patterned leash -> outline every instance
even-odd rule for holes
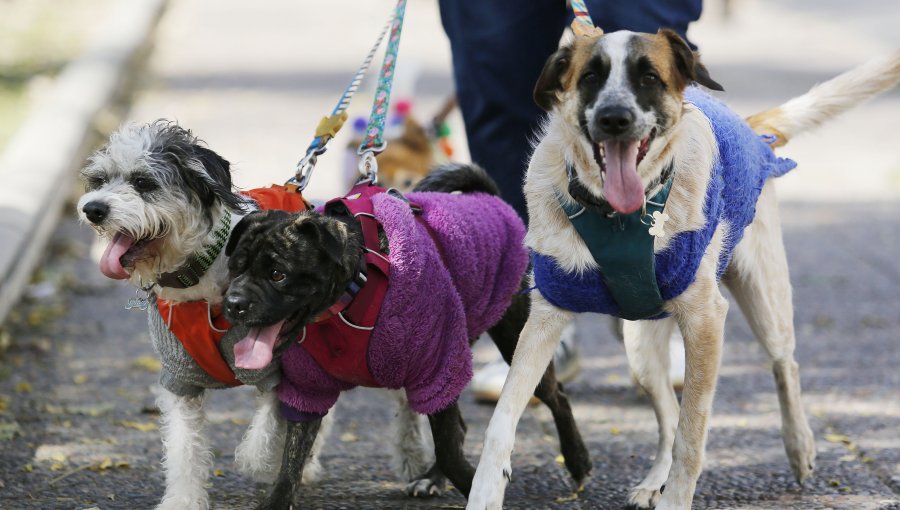
[[[576,35],[585,36],[602,35],[602,30],[595,26],[585,4],[584,0],[570,0],[571,7],[575,16],[571,26]]]
[[[365,131],[365,137],[357,152],[361,157],[358,168],[361,174],[373,184],[377,181],[377,163],[374,155],[380,152],[387,146],[383,138],[386,119],[389,108],[390,96],[406,5],[406,0],[398,0],[395,11],[384,59],[380,73],[374,101],[368,124]]]
[[[296,187],[299,191],[303,191],[309,183],[319,155],[326,151],[328,142],[336,135],[348,117],[346,111],[354,94],[358,89],[385,36],[395,24],[395,14],[392,15],[380,33],[376,41],[355,74],[334,108],[330,116],[323,117],[316,128],[315,135],[304,156],[297,164],[295,175],[284,184]]]

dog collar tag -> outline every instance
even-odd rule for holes
[[[664,225],[666,221],[671,218],[666,213],[658,211],[654,211],[652,214],[652,222],[651,226],[648,231],[649,234],[655,237],[661,237],[665,235]]]
[[[127,310],[138,309],[141,311],[147,310],[149,303],[150,289],[152,286],[145,288],[140,288],[135,291],[135,297],[129,298],[126,303],[125,308]]]

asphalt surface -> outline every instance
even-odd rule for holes
[[[706,467],[698,486],[693,508],[791,509],[899,509],[900,505],[900,293],[900,163],[896,146],[900,97],[897,91],[849,114],[814,135],[792,142],[785,151],[802,165],[779,183],[796,310],[796,328],[805,404],[818,444],[817,473],[802,489],[793,480],[780,440],[777,398],[766,358],[734,305],[728,320],[724,358],[709,436]],[[152,509],[162,494],[161,448],[152,388],[157,380],[144,314],[123,310],[134,290],[103,278],[89,256],[92,233],[67,216],[60,224],[26,298],[14,310],[0,335],[0,509]],[[181,120],[233,163],[239,186],[257,186],[287,178],[318,118],[330,108],[392,2],[331,1],[332,11],[289,0],[271,0],[265,7],[234,0],[188,0],[172,3],[161,23],[147,74],[136,79],[141,85],[128,119],[144,122],[161,116]],[[735,17],[726,22],[704,21],[691,30],[715,78],[729,90],[726,100],[744,114],[775,105],[822,80],[900,44],[892,19],[900,19],[895,0],[866,0],[850,10],[834,0],[780,2],[735,2]],[[573,501],[565,471],[556,461],[557,445],[549,413],[539,407],[526,412],[520,425],[506,507],[520,509],[622,508],[628,490],[644,476],[656,447],[656,425],[649,403],[631,384],[622,347],[610,334],[609,321],[599,316],[583,316],[577,325],[584,372],[567,388],[594,461],[593,478]],[[463,508],[465,500],[455,491],[430,500],[409,499],[388,466],[389,421],[394,411],[392,400],[374,390],[357,390],[344,395],[335,410],[338,422],[323,453],[325,480],[305,491],[303,507],[337,509]],[[239,389],[212,393],[208,417],[217,459],[209,493],[216,509],[251,508],[263,491],[233,469],[233,452],[251,414],[252,393]],[[452,88],[446,44],[437,22],[436,4],[423,2],[410,4],[400,63],[415,64],[415,112],[424,119]],[[468,391],[460,400],[470,428],[465,449],[474,464],[492,407],[474,403]],[[324,156],[310,190],[312,198],[326,198],[340,191],[341,154]],[[333,13],[352,5],[336,45]],[[362,91],[356,112],[365,114],[370,100]],[[457,139],[458,155],[465,159],[465,142]]]

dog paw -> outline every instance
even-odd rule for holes
[[[661,496],[660,490],[638,486],[631,490],[628,497],[626,507],[629,510],[645,510],[655,508]]]
[[[802,429],[792,436],[785,435],[785,447],[794,476],[798,483],[802,485],[803,481],[811,475],[815,469],[816,449],[814,438],[811,430],[807,426]]]
[[[272,491],[266,498],[266,499],[255,507],[254,510],[291,510],[293,507],[291,499],[292,489],[289,485],[282,485],[278,484]]]
[[[445,480],[442,476],[438,481],[430,478],[424,478],[417,480],[415,480],[406,485],[405,492],[408,496],[419,498],[427,498],[441,495],[445,489]]]
[[[466,510],[501,510],[502,508],[506,485],[511,479],[511,468],[509,463],[505,463],[503,468],[497,473],[501,476],[492,476],[480,470],[476,471],[476,473],[470,493]]]
[[[207,493],[196,493],[177,496],[170,496],[164,497],[162,501],[156,506],[155,510],[207,510],[210,508]]]
[[[317,456],[309,459],[304,467],[302,474],[301,483],[304,485],[310,485],[318,483],[322,479],[324,470]]]

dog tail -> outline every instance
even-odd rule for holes
[[[774,136],[776,140],[771,144],[773,148],[785,145],[790,139],[803,132],[811,130],[828,120],[878,94],[892,88],[900,82],[900,49],[892,53],[869,61],[824,83],[817,85],[804,95],[792,99],[780,106],[748,117],[747,122],[757,134]]]
[[[480,167],[474,164],[449,163],[438,166],[431,170],[427,176],[415,185],[413,192],[459,192],[466,193],[481,192],[496,196],[500,196],[500,191],[493,179]]]

